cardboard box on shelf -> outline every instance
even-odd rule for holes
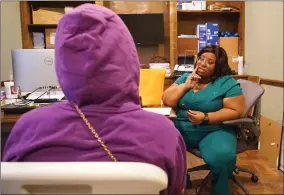
[[[237,37],[220,37],[219,40],[219,45],[224,48],[228,55],[237,56],[238,56],[239,52],[238,53],[239,47],[238,48],[239,42],[239,38]]]
[[[58,24],[59,21],[64,14],[64,8],[52,8],[43,7],[39,8],[36,9],[34,7],[32,10],[32,14],[33,24]]]
[[[238,54],[239,56],[238,48],[239,50],[238,44],[239,46],[239,38],[237,37],[219,37],[219,45],[223,48],[224,48],[228,56],[228,62],[232,70],[235,70],[237,73],[239,68],[238,67],[239,61]]]
[[[49,49],[53,49],[55,45],[55,39],[56,29],[54,28],[46,28],[45,31],[45,36],[46,48]]]
[[[177,51],[178,55],[185,55],[185,53],[187,54],[196,55],[198,52],[198,38],[178,38],[177,41]]]
[[[238,56],[236,56],[228,55],[228,63],[230,67],[230,68],[236,72],[238,72],[238,67],[239,61],[238,60]]]
[[[135,2],[117,1],[110,1],[109,4],[109,9],[113,10],[114,11],[118,14],[134,14],[153,13],[163,13],[164,11],[164,6],[165,2],[161,1],[153,2],[149,1],[143,2]]]

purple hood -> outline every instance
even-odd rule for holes
[[[56,64],[56,70],[59,82],[68,100],[73,101],[82,106],[84,105],[95,104],[99,110],[100,108],[113,110],[120,106],[137,107],[139,104],[138,85],[139,79],[139,62],[137,52],[131,35],[122,20],[112,11],[106,8],[89,4],[86,4],[81,6],[62,17],[59,23],[56,34],[56,46],[55,50]]]

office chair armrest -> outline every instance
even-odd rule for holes
[[[224,121],[223,124],[228,125],[241,125],[252,124],[254,121],[252,119],[248,118],[241,118],[239,119],[232,120],[226,121]]]
[[[239,119],[238,119],[226,121],[223,122],[224,125],[243,125],[247,127],[249,131],[250,131],[256,136],[260,136],[260,132],[259,128],[257,128],[254,124],[254,120],[250,118],[241,118]]]

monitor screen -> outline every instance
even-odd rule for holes
[[[135,43],[137,46],[142,45],[140,46],[151,45],[155,45],[159,44],[164,43],[164,21],[163,14],[119,14],[120,17],[128,28],[133,38]]]

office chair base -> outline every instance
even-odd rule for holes
[[[206,177],[204,178],[206,179],[203,179],[201,184],[200,187],[199,186],[196,190],[196,194],[199,195],[206,195],[204,194],[208,195],[212,194],[212,172],[210,171]]]
[[[241,167],[240,167],[236,165],[234,172],[237,174],[239,174],[239,172],[243,172],[251,174],[252,176],[251,175],[251,180],[253,183],[257,183],[259,179],[258,178],[258,177],[255,173],[255,172],[247,168]]]
[[[246,195],[249,195],[249,191],[243,186],[237,178],[233,175],[231,179],[234,183],[244,191]]]
[[[191,189],[192,185],[189,174],[187,172],[186,179],[186,189]]]
[[[251,180],[253,183],[257,183],[259,179],[258,178],[256,175],[252,175]]]
[[[187,169],[188,174],[190,172],[200,171],[205,170],[209,170],[210,168],[208,164],[203,164],[205,165],[202,165],[195,167]]]

